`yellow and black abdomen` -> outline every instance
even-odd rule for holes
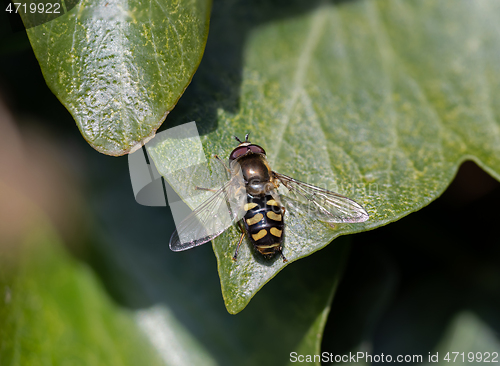
[[[254,196],[247,194],[247,204],[245,204],[245,209],[246,213],[243,219],[245,227],[250,240],[256,249],[263,255],[268,257],[281,252],[282,247],[281,245],[284,231],[283,210],[281,205],[269,194],[261,196]]]

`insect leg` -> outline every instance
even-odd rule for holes
[[[232,261],[236,261],[237,260],[237,256],[238,254],[239,248],[245,235],[245,232],[242,232],[241,236],[239,240],[239,242],[235,251],[235,253],[232,259],[234,260]]]
[[[238,221],[238,224],[240,229],[242,233],[241,238],[240,236],[239,242],[235,251],[235,253],[232,259],[235,261],[237,260],[237,257],[240,245],[241,245],[243,238],[245,234],[245,231],[243,227],[242,226],[241,221]]]
[[[213,189],[200,187],[196,186],[195,189],[198,190],[208,191],[213,192],[217,192],[217,190]]]
[[[282,247],[280,247],[279,250],[280,250],[280,254],[283,260],[283,263],[289,262],[288,261],[283,254],[282,249]]]
[[[229,169],[226,165],[222,159],[220,159],[218,155],[214,155],[214,158],[222,164],[229,174],[231,173]]]

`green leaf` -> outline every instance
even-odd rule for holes
[[[233,135],[242,136],[249,132],[251,141],[263,146],[274,170],[343,194],[363,204],[371,218],[364,224],[338,226],[335,230],[302,217],[285,216],[287,235],[284,252],[290,263],[324,247],[338,236],[375,228],[396,220],[427,205],[447,188],[462,161],[472,159],[496,178],[500,180],[500,102],[500,75],[498,61],[500,39],[495,20],[500,14],[500,4],[494,0],[478,2],[448,0],[444,1],[361,0],[336,3],[287,2],[286,6],[278,2],[251,3],[229,1],[216,5],[213,12],[211,34],[204,60],[190,89],[174,113],[170,126],[192,120],[197,121],[206,155],[217,154],[226,159],[234,145]],[[248,243],[243,244],[238,260],[235,264],[230,260],[240,233],[232,228],[214,241],[224,299],[231,314],[240,311],[260,288],[285,266],[279,259],[266,265],[252,252]],[[161,174],[174,156],[166,157],[159,144],[149,151]],[[189,176],[179,177],[173,188],[182,196],[191,189]]]
[[[434,357],[431,363],[424,359],[424,365],[436,364],[433,360],[438,360],[438,365],[444,365],[449,363],[443,359],[448,355],[450,360],[454,360],[457,365],[465,365],[474,362],[478,363],[491,361],[495,358],[494,351],[497,355],[496,360],[498,360],[498,355],[500,348],[500,341],[498,340],[497,331],[472,312],[464,311],[456,315],[446,331],[442,339],[437,346],[434,352],[430,352]],[[465,350],[458,352],[455,350]],[[435,357],[437,353],[438,357]]]
[[[4,365],[41,365],[64,364],[87,365],[161,365],[160,359],[148,342],[135,323],[132,312],[117,307],[104,292],[92,271],[86,266],[76,262],[67,255],[46,220],[39,220],[38,224],[30,226],[29,234],[17,249],[22,248],[19,255],[6,255],[5,248],[0,259],[0,362]]]
[[[109,155],[121,155],[129,152],[141,142],[152,138],[168,113],[172,109],[190,81],[202,57],[208,32],[210,5],[209,0],[155,1],[151,2],[107,0],[97,1],[83,0],[72,7],[70,3],[62,5],[68,12],[50,21],[43,23],[38,18],[32,19],[30,13],[22,14],[26,25],[37,25],[28,29],[28,35],[46,81],[50,88],[74,117],[83,136],[96,150]]]

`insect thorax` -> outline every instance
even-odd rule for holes
[[[275,187],[271,182],[271,170],[264,155],[251,154],[238,159],[235,163],[241,170],[245,183],[247,193],[253,196],[261,196],[266,194]]]

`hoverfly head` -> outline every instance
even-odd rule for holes
[[[249,134],[244,135],[246,140],[242,141],[236,136],[233,137],[239,142],[238,148],[237,146],[231,153],[229,157],[229,161],[232,161],[247,155],[248,154],[257,154],[266,155],[265,150],[261,147],[257,145],[253,144],[248,140]]]

